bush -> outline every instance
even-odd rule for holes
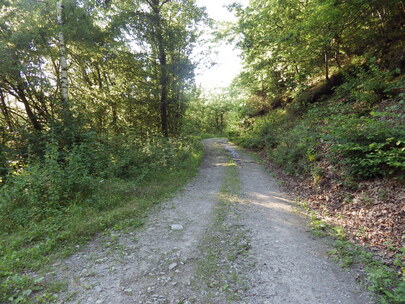
[[[333,116],[329,125],[326,129],[328,134],[325,138],[331,146],[332,154],[330,158],[335,162],[345,166],[350,175],[359,178],[368,178],[392,175],[400,176],[405,170],[405,133],[404,128],[381,118],[385,113],[373,113],[372,117],[358,117],[354,114],[350,115],[341,115]]]
[[[80,148],[76,147],[69,153],[63,161],[60,160],[60,154],[58,147],[55,143],[50,143],[47,147],[45,158],[43,163],[35,162],[20,170],[14,173],[14,177],[9,179],[0,191],[0,206],[2,223],[9,223],[9,228],[13,228],[14,225],[21,226],[29,225],[33,221],[40,221],[47,218],[59,210],[69,205],[73,201],[84,200],[92,196],[96,188],[94,178],[88,172],[86,161]]]
[[[279,134],[282,130],[285,125],[291,123],[291,120],[285,118],[287,115],[285,110],[278,109],[278,110],[273,111],[264,117],[256,118],[253,124],[251,124],[249,128],[244,129],[242,133],[238,137],[234,138],[237,143],[246,148],[253,149],[261,149],[273,147],[278,144],[277,139]]]
[[[318,142],[317,134],[313,127],[304,121],[290,129],[285,131],[277,135],[277,144],[274,148],[269,147],[267,154],[275,163],[284,166],[285,171],[290,174],[308,174],[311,170],[312,165],[317,157],[316,153]]]
[[[96,138],[92,135],[87,134],[84,140],[72,147],[70,151],[66,151],[55,142],[51,140],[46,147],[45,155],[43,160],[35,159],[25,166],[20,168],[10,176],[0,190],[0,231],[10,231],[20,227],[26,227],[36,222],[40,222],[56,215],[63,213],[66,208],[72,205],[87,205],[98,209],[112,206],[101,206],[102,202],[98,196],[104,180],[109,178],[130,179],[137,184],[161,168],[176,169],[195,151],[196,142],[188,139],[170,139],[159,137],[139,138],[132,136],[115,137],[108,140],[104,138]]]
[[[393,112],[381,112],[366,110],[356,111],[360,102],[342,102],[340,97],[336,97],[327,102],[305,106],[305,112],[298,114],[291,111],[279,109],[270,113],[265,117],[257,118],[243,134],[236,141],[244,147],[264,149],[271,160],[283,167],[288,174],[306,174],[319,175],[323,172],[317,163],[320,158],[326,159],[327,162],[339,165],[340,170],[339,174],[351,179],[367,179],[375,177],[388,176],[402,178],[405,170],[405,129],[402,123],[403,115],[397,106]]]
[[[382,99],[382,98],[389,97],[392,92],[401,85],[401,81],[394,81],[393,76],[399,72],[398,70],[388,71],[381,70],[377,65],[372,62],[368,66],[364,67],[359,66],[346,75],[346,81],[336,89],[336,95],[344,98],[348,98],[350,101],[360,103],[363,109],[363,113],[370,111],[375,102]]]
[[[272,134],[271,125],[265,120],[256,120],[254,124],[251,128],[244,131],[236,141],[242,146],[249,149],[263,149],[266,145],[266,141],[272,138]]]
[[[32,291],[43,290],[44,284],[24,273],[40,268],[54,258],[73,253],[77,245],[109,227],[120,229],[130,226],[138,226],[142,224],[149,208],[180,188],[197,168],[201,154],[201,150],[196,141],[187,138],[169,139],[158,137],[141,138],[133,135],[108,137],[100,136],[95,133],[86,133],[77,138],[73,147],[48,139],[43,159],[34,154],[29,163],[24,166],[18,166],[8,177],[0,189],[0,303],[26,303],[32,295]]]

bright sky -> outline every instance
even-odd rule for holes
[[[201,85],[203,89],[207,89],[209,90],[218,87],[224,87],[228,86],[241,70],[241,59],[238,57],[239,51],[234,49],[234,46],[223,43],[215,47],[218,54],[214,56],[216,65],[208,69],[204,67],[198,68],[196,72],[196,79],[197,85]],[[205,6],[210,17],[218,21],[235,21],[234,15],[227,10],[226,6],[234,2],[238,2],[245,6],[246,6],[249,0],[197,0],[197,4],[200,6]]]

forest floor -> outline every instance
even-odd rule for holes
[[[318,238],[308,231],[307,218],[300,214],[292,198],[280,190],[276,180],[249,156],[230,144],[224,139],[208,139],[203,141],[205,154],[199,174],[175,197],[161,204],[151,211],[150,217],[142,228],[113,232],[99,237],[67,259],[56,262],[46,271],[45,280],[59,286],[57,303],[115,304],[136,303],[217,303],[317,303],[322,304],[345,303],[373,303],[373,298],[357,284],[356,273],[344,270],[330,260],[327,253],[329,248],[327,240]]]

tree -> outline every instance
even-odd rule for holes
[[[134,2],[127,0],[108,1],[88,0],[22,0],[10,1],[0,2],[0,127],[3,144],[16,152],[15,158],[27,159],[29,154],[44,155],[45,140],[51,137],[57,142],[61,150],[67,151],[79,143],[88,131],[93,131],[105,135],[125,134],[131,132],[140,135],[161,133],[165,136],[176,135],[181,131],[185,109],[193,86],[194,62],[190,59],[192,50],[199,36],[200,28],[206,17],[204,10],[196,6],[195,0],[143,0]]]
[[[57,5],[57,22],[59,27],[58,40],[59,38],[60,64],[60,75],[59,79],[60,89],[62,108],[62,116],[66,121],[70,115],[70,110],[68,96],[68,71],[67,56],[67,52],[65,40],[63,15],[64,15],[64,0],[58,0]]]
[[[292,94],[297,88],[307,86],[314,75],[323,77],[328,81],[331,74],[340,69],[354,58],[362,56],[366,59],[373,57],[385,58],[382,50],[400,48],[399,41],[403,40],[403,35],[399,29],[405,16],[404,4],[402,0],[385,0],[381,1],[373,0],[316,0],[300,1],[270,0],[264,1],[252,0],[247,8],[243,9],[239,6],[233,6],[238,18],[238,23],[235,29],[236,34],[243,35],[239,45],[242,50],[245,63],[243,79],[252,88],[252,93],[270,98],[275,98],[279,95]]]
[[[156,91],[159,104],[160,126],[161,131],[164,136],[168,136],[170,132],[174,133],[176,124],[176,112],[181,115],[181,101],[182,91],[193,77],[193,72],[194,66],[189,57],[196,41],[199,35],[199,25],[203,22],[206,17],[205,12],[202,8],[197,7],[194,0],[146,0],[138,2],[133,8],[132,22],[126,30],[136,38],[137,48],[143,50],[153,68],[150,75],[152,80],[156,83],[157,89]]]

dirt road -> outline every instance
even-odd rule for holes
[[[155,303],[261,303],[284,304],[288,303],[351,304],[361,304],[372,303],[370,296],[357,285],[354,278],[329,260],[326,255],[327,246],[307,232],[306,220],[295,212],[290,198],[280,191],[276,181],[247,155],[229,144],[223,139],[204,140],[205,156],[199,175],[174,198],[162,204],[153,211],[143,228],[130,232],[117,232],[107,237],[100,237],[84,249],[68,259],[56,264],[48,279],[67,283],[66,291],[60,294],[60,303],[112,304]],[[229,190],[227,184],[231,183],[234,190]]]

